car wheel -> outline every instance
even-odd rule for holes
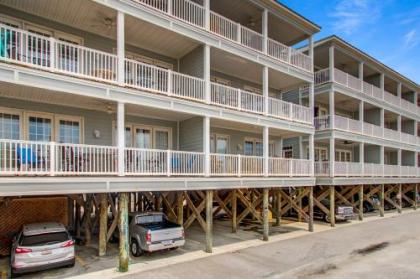
[[[69,268],[71,268],[75,266],[75,260],[73,260],[74,261],[70,264],[66,266]]]
[[[143,252],[139,244],[136,239],[132,239],[131,243],[130,244],[130,249],[131,253],[134,257],[138,257],[142,255],[143,253]]]
[[[327,223],[331,223],[331,220],[329,214],[325,214],[323,219],[325,219],[323,220]]]

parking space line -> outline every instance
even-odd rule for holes
[[[82,267],[86,267],[86,263],[85,262],[80,256],[76,256],[76,260]]]

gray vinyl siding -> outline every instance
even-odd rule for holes
[[[15,18],[19,19],[52,29],[83,38],[84,46],[98,50],[110,53],[114,53],[114,49],[116,48],[116,41],[109,38],[104,37],[96,35],[96,34],[77,29],[67,25],[34,15],[17,10],[4,6],[0,5],[0,9],[1,13],[9,16]],[[177,65],[177,60],[157,53],[134,46],[126,44],[126,50],[133,53],[155,59],[169,63],[173,65],[175,70]]]
[[[180,70],[180,72],[189,75],[194,76],[200,78],[204,78],[204,46],[200,45],[181,58],[179,62]]]
[[[2,107],[10,108],[33,112],[44,113],[48,113],[66,116],[73,116],[82,117],[83,121],[83,132],[84,136],[83,143],[91,145],[113,145],[113,131],[112,124],[116,118],[115,114],[111,114],[104,112],[78,108],[34,102],[0,97],[0,103]],[[126,117],[126,123],[144,125],[172,128],[172,141],[174,150],[177,145],[177,122],[168,121],[128,115]],[[94,138],[94,131],[100,131],[100,138]]]
[[[299,104],[299,89],[287,92],[281,94],[281,99],[287,102],[296,103],[294,104]]]
[[[187,151],[203,152],[203,117],[194,117],[180,122],[180,150]]]
[[[381,122],[381,119],[380,121],[381,116],[380,109],[378,108],[373,108],[375,109],[365,110],[364,113],[364,122],[365,122],[380,126]]]
[[[415,164],[415,153],[410,151],[407,151],[403,150],[402,153],[402,157],[401,164],[404,166],[414,166]]]
[[[380,162],[380,153],[381,149],[380,146],[374,145],[365,145],[364,150],[365,163],[374,163],[379,164]]]
[[[413,120],[404,120],[406,121],[402,121],[401,126],[401,130],[402,132],[414,135],[415,121]]]

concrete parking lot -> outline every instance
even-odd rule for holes
[[[138,258],[131,258],[130,274],[142,273],[141,277],[152,278],[193,278],[210,278],[223,277],[224,270],[235,272],[237,277],[248,278],[286,276],[285,278],[311,278],[319,276],[311,271],[321,270],[323,275],[334,276],[340,272],[352,274],[351,265],[347,259],[341,257],[351,251],[368,247],[371,241],[374,244],[391,233],[395,226],[399,227],[394,230],[408,235],[417,232],[419,236],[420,227],[407,230],[401,229],[408,222],[412,222],[414,218],[420,219],[419,213],[415,213],[411,210],[405,210],[402,217],[394,212],[388,213],[385,219],[381,219],[375,214],[366,215],[365,222],[354,221],[343,223],[338,223],[336,229],[331,229],[328,223],[316,222],[314,231],[322,233],[310,234],[307,230],[307,224],[284,220],[281,227],[272,227],[269,245],[261,240],[260,226],[251,224],[238,230],[236,234],[230,233],[230,221],[218,220],[214,222],[214,254],[203,253],[205,235],[199,226],[192,226],[186,233],[187,241],[185,246],[177,250],[147,254]],[[79,276],[89,278],[106,278],[124,276],[130,276],[116,272],[118,257],[118,248],[116,244],[109,244],[107,256],[99,258],[97,254],[97,247],[96,242],[89,246],[77,246],[77,256],[75,268],[64,268],[25,275],[21,278],[67,278]],[[0,270],[3,277],[7,278],[9,269],[7,257],[0,260]],[[170,271],[159,267],[171,265]],[[194,270],[184,277],[185,270]],[[325,262],[319,262],[322,258],[330,259]],[[367,226],[368,233],[364,232],[363,226]],[[277,265],[284,267],[284,269],[277,269]],[[379,224],[383,230],[377,230]],[[257,263],[262,263],[261,267],[257,267]],[[346,233],[340,236],[345,229]],[[367,254],[366,259],[371,258]]]

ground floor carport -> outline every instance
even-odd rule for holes
[[[186,251],[203,250],[211,254],[214,246],[222,246],[253,239],[268,240],[269,236],[284,233],[294,229],[282,227],[284,223],[289,223],[291,219],[307,222],[307,230],[313,231],[313,219],[311,207],[303,208],[301,201],[305,197],[312,203],[312,187],[252,188],[184,191],[104,193],[73,194],[52,196],[1,197],[0,215],[12,215],[9,213],[27,203],[26,212],[31,211],[30,222],[58,221],[66,224],[73,236],[77,241],[82,266],[84,254],[88,258],[109,259],[104,262],[112,262],[122,271],[126,270],[130,261],[128,230],[128,212],[159,211],[164,212],[169,220],[183,225],[187,241],[186,246],[178,251],[170,251],[168,255],[180,253]],[[60,201],[56,209],[50,207],[49,214],[39,208],[48,208],[50,199],[55,199]],[[119,243],[111,243],[115,235],[119,235]],[[15,223],[14,229],[7,232],[9,236],[16,232],[17,227]],[[288,214],[292,209],[297,213],[296,217]],[[143,257],[130,260],[133,261],[142,261]],[[29,221],[24,218],[20,222],[25,224]],[[8,228],[4,223],[3,233]],[[155,257],[148,254],[147,259]],[[23,211],[19,214],[27,215]],[[298,229],[303,230],[301,225]]]

